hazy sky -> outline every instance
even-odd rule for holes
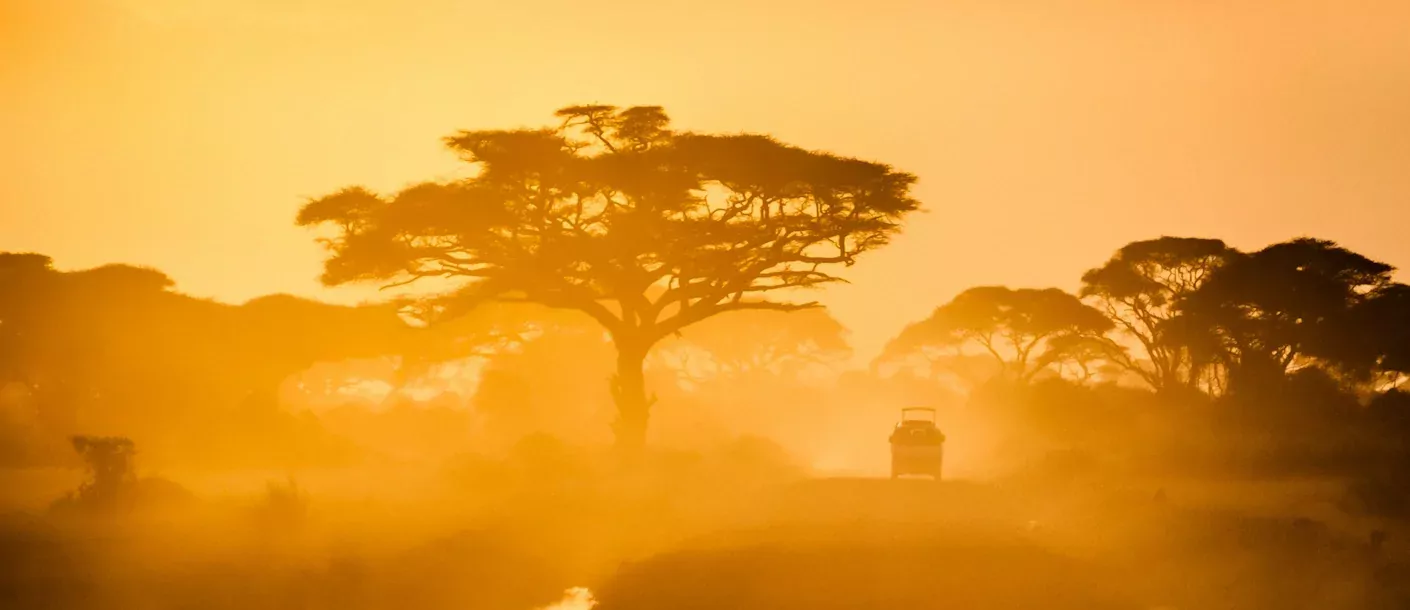
[[[274,291],[344,299],[351,293],[318,288],[320,251],[291,220],[302,200],[355,182],[386,190],[456,170],[437,138],[456,129],[541,125],[558,106],[591,102],[663,105],[683,129],[768,132],[794,144],[883,161],[920,175],[918,194],[930,211],[914,219],[903,238],[850,270],[853,283],[823,295],[866,352],[964,287],[976,284],[1075,287],[1079,275],[1128,241],[1165,234],[1215,236],[1247,248],[1302,234],[1329,238],[1393,264],[1410,268],[1410,2],[1235,0],[780,0],[649,1],[645,0],[0,0],[0,249],[50,253],[64,269],[118,261],[161,267],[188,293],[236,301]]]

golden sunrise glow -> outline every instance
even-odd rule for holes
[[[1410,608],[1410,203],[1410,0],[0,0],[0,610],[278,609],[283,610],[1069,610]]]
[[[552,109],[575,102],[663,104],[683,129],[771,132],[785,141],[883,161],[920,175],[917,194],[931,212],[914,219],[894,246],[866,260],[823,298],[853,331],[860,356],[870,355],[902,325],[967,286],[983,283],[1072,288],[1074,275],[1128,240],[1165,234],[1211,234],[1248,248],[1309,232],[1396,264],[1410,265],[1404,231],[1410,198],[1410,127],[1406,114],[1410,8],[1398,2],[1161,3],[1008,1],[752,2],[725,0],[705,4],[640,0],[605,2],[430,0],[410,4],[377,0],[4,0],[0,25],[0,126],[8,136],[0,161],[0,242],[8,249],[48,252],[62,269],[120,261],[158,266],[191,293],[236,301],[274,291],[355,300],[366,293],[318,289],[319,250],[290,220],[302,199],[354,182],[385,190],[463,170],[438,139],[457,129],[537,125]]]

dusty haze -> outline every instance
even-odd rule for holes
[[[902,325],[965,287],[979,283],[1074,288],[1073,273],[1129,240],[1169,234],[1214,234],[1245,248],[1304,233],[1333,239],[1393,264],[1410,264],[1404,233],[1410,189],[1410,118],[1410,7],[1395,1],[1179,2],[738,2],[687,3],[627,0],[588,7],[575,2],[427,2],[208,0],[4,0],[0,29],[0,128],[10,135],[0,149],[0,237],[9,249],[49,252],[64,269],[118,260],[163,268],[194,294],[238,301],[272,291],[355,300],[317,288],[318,249],[287,220],[304,198],[356,181],[383,190],[458,170],[435,138],[464,127],[537,125],[545,114],[569,101],[662,104],[690,130],[767,132],[799,145],[880,160],[922,174],[917,194],[934,211],[911,222],[904,236],[823,297],[854,333],[860,356],[870,357]],[[929,260],[961,261],[919,283],[908,279]]]
[[[1410,88],[1410,3],[1305,1],[766,1],[0,0],[0,608],[90,609],[588,610],[1408,608],[1410,603],[1410,364]],[[905,407],[931,408],[935,426],[901,421]]]

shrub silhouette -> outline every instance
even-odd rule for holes
[[[133,441],[125,437],[100,437],[79,435],[71,438],[71,445],[84,461],[88,478],[74,491],[54,505],[56,509],[69,508],[102,512],[112,511],[129,504],[136,481],[134,459],[136,451]]]
[[[307,519],[309,502],[307,493],[302,489],[293,477],[289,477],[285,482],[268,481],[263,499],[256,511],[257,522],[265,531],[280,534],[289,534],[301,529]]]

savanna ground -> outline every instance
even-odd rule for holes
[[[1347,504],[1349,481],[1332,476],[1296,479],[1179,474],[1178,467],[1155,474],[1092,464],[1054,454],[998,476],[937,482],[811,472],[769,441],[746,438],[696,452],[657,450],[630,464],[602,451],[531,436],[500,457],[459,456],[436,468],[400,466],[305,470],[292,481],[273,471],[216,475],[175,472],[151,473],[131,484],[126,508],[102,513],[58,510],[50,503],[82,482],[79,470],[9,470],[5,476],[0,605],[9,608],[435,608],[527,610],[546,607],[619,609],[762,608],[1400,608],[1408,599],[1404,552],[1410,532],[1396,519],[1369,516]]]

